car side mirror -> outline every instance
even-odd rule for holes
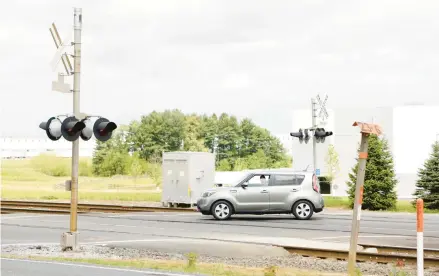
[[[248,187],[248,183],[243,183],[241,184],[242,188],[246,189],[244,188]]]

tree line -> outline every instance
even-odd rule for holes
[[[255,124],[251,119],[245,118],[239,121],[235,116],[223,113],[218,116],[214,114],[210,115],[185,114],[179,110],[166,110],[162,112],[154,111],[127,125],[121,127],[116,131],[111,139],[104,143],[98,141],[93,155],[93,171],[96,175],[109,176],[120,174],[128,174],[137,175],[145,173],[152,174],[157,168],[161,162],[162,153],[169,151],[200,151],[216,153],[216,170],[223,171],[264,168],[272,168],[291,167],[293,161],[288,156],[279,139],[271,135],[269,131]]]

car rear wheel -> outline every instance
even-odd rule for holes
[[[224,201],[220,201],[216,203],[215,203],[212,208],[212,214],[215,219],[220,220],[225,220],[230,218],[232,214],[232,208],[230,204],[228,202]]]
[[[302,220],[306,220],[311,218],[313,214],[313,209],[312,204],[305,200],[299,200],[299,201],[295,203],[292,209],[293,215],[298,219]]]

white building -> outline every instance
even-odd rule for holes
[[[71,157],[72,151],[72,143],[62,138],[57,141],[53,141],[49,139],[35,138],[2,137],[0,137],[1,159],[22,158],[29,158],[44,153],[51,153],[61,157]],[[79,144],[80,148],[79,153],[80,157],[92,157],[96,142],[94,137],[88,141],[81,140]]]
[[[340,172],[334,182],[331,194],[337,196],[346,196],[348,175],[351,171],[352,167],[356,164],[357,152],[361,136],[359,128],[352,126],[355,121],[359,121],[379,124],[383,130],[383,135],[388,141],[390,149],[394,159],[395,172],[398,180],[397,192],[399,198],[412,198],[417,177],[417,172],[431,152],[431,146],[439,136],[439,125],[436,121],[439,117],[439,106],[413,106],[409,106],[374,108],[328,109],[329,117],[324,125],[319,125],[327,131],[332,131],[333,135],[326,138],[325,143],[317,143],[317,153],[316,168],[320,169],[321,175],[325,175],[327,170],[325,160],[329,144],[333,144],[339,156]],[[312,167],[312,139],[306,144],[300,144],[296,137],[291,143],[293,159],[293,168],[302,169],[309,165]],[[306,110],[294,110],[292,116],[292,127],[291,132],[297,132],[299,128],[311,128],[311,109]]]

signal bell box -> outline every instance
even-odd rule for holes
[[[161,203],[165,206],[174,206],[178,204],[195,204],[204,191],[213,187],[214,187],[215,167],[215,154],[208,152],[163,152],[162,171],[163,187]]]

